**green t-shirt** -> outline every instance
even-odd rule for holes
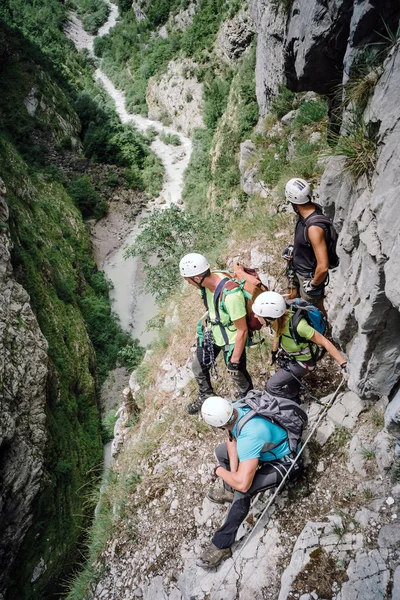
[[[232,321],[231,325],[225,327],[230,346],[234,344],[236,339],[237,330],[233,322],[234,321],[246,316],[247,314],[245,298],[239,289],[237,292],[226,294],[224,301],[226,311],[219,309],[220,320],[222,325],[226,325]],[[215,321],[216,317],[214,303],[214,294],[205,288],[208,308],[211,321]],[[225,344],[219,325],[212,325],[212,332],[215,344],[222,348]],[[224,274],[217,273],[221,280],[227,276]]]
[[[289,326],[290,318],[287,321],[281,337],[281,345],[284,350],[289,353],[298,352],[309,347],[308,342],[297,344],[296,342],[291,336]],[[303,317],[299,322],[297,329],[298,334],[309,341],[313,336],[315,331]],[[297,361],[308,361],[312,359],[311,352],[306,353],[295,357]]]

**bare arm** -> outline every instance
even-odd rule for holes
[[[232,438],[232,442],[228,437],[227,444],[227,450],[229,459],[230,467],[230,471],[233,472],[237,472],[239,464],[239,460],[237,450],[236,440]]]
[[[220,467],[216,470],[216,474],[224,480],[229,485],[236,490],[242,492],[247,492],[251,486],[258,466],[259,461],[257,457],[252,459],[241,462],[236,472],[229,471],[222,467]]]
[[[233,322],[237,330],[237,334],[236,336],[235,343],[231,358],[231,362],[238,363],[245,347],[246,342],[248,333],[248,329],[247,325],[246,316],[234,321]]]
[[[343,356],[336,348],[326,337],[316,331],[310,341],[314,342],[319,345],[325,348],[330,355],[334,358],[339,365],[347,361]]]
[[[316,268],[312,283],[316,286],[322,283],[325,279],[328,272],[329,266],[328,252],[323,228],[314,225],[309,227],[308,232],[308,238],[312,246],[317,262]]]
[[[274,333],[274,337],[272,345],[272,351],[277,351],[279,348],[279,339],[275,331]]]

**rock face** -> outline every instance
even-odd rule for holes
[[[273,99],[277,94],[280,86],[284,80],[284,50],[285,28],[287,15],[272,2],[269,0],[253,0],[251,7],[252,18],[257,32],[256,73],[256,91],[261,120],[268,114],[268,109]]]
[[[400,377],[400,351],[398,342],[400,331],[400,271],[397,258],[400,247],[400,214],[397,207],[400,178],[398,140],[400,124],[400,111],[396,100],[400,91],[400,60],[398,44],[387,59],[369,104],[364,114],[364,122],[374,131],[377,144],[377,161],[371,180],[361,176],[356,183],[345,171],[345,159],[333,158],[328,163],[320,186],[320,199],[327,213],[333,218],[340,234],[340,266],[332,276],[331,308],[330,313],[334,337],[342,342],[350,359],[350,388],[362,398],[373,399],[392,393]],[[282,80],[293,91],[311,90],[331,94],[339,83],[347,80],[352,63],[363,45],[378,41],[383,21],[395,31],[399,18],[399,8],[388,2],[377,4],[366,1],[338,0],[328,4],[312,0],[296,0],[287,14],[264,0],[253,0],[252,11],[258,36],[257,47],[257,94],[262,117],[267,115],[271,100]]]
[[[328,4],[322,3],[318,0],[297,0],[293,5],[287,31],[287,36],[285,46],[285,71],[291,88],[295,91],[306,91],[311,89],[319,93],[331,92],[333,75],[337,70],[341,71],[349,32],[349,27],[353,6],[353,0],[336,0]]]
[[[152,77],[149,81],[146,94],[146,99],[149,111],[148,115],[150,119],[165,121],[166,120],[186,135],[190,136],[194,129],[204,127],[202,115],[203,104],[202,91],[202,84],[198,82],[194,75],[196,63],[189,59],[170,61],[167,72],[158,78]]]
[[[193,20],[195,14],[197,9],[198,3],[197,1],[191,1],[186,9],[181,9],[178,13],[174,14],[170,14],[167,23],[160,28],[159,33],[160,37],[164,38],[164,39],[168,38],[168,33],[170,30],[177,31],[184,31],[192,24]]]
[[[242,10],[231,19],[223,22],[218,33],[214,49],[217,56],[222,59],[230,63],[237,59],[249,45],[254,35],[254,28],[249,12]]]
[[[139,22],[146,19],[146,15],[144,11],[144,7],[145,3],[143,0],[137,0],[139,1],[134,1],[132,4],[132,9],[134,13],[136,20]]]
[[[1,472],[0,501],[0,528],[2,533],[0,541],[0,560],[2,567],[0,578],[0,590],[2,586],[2,580],[16,555],[20,544],[31,522],[32,505],[39,490],[43,473],[43,456],[46,439],[45,425],[46,385],[48,371],[47,344],[39,328],[36,318],[31,309],[27,292],[13,277],[10,257],[11,243],[7,227],[8,209],[3,197],[6,191],[0,179],[0,366],[1,389],[0,394],[0,450]]]
[[[244,192],[249,195],[259,195],[264,198],[268,197],[268,189],[263,181],[259,180],[257,173],[257,167],[259,160],[256,159],[255,152],[255,146],[251,140],[246,140],[240,144],[240,148],[239,167],[241,175],[241,186]]]
[[[396,140],[400,130],[400,112],[395,106],[395,97],[400,91],[400,53],[398,48],[385,66],[385,71],[379,82],[367,111],[370,116],[369,122],[377,126],[377,161],[372,180],[360,179],[356,186],[344,170],[344,159],[335,159],[329,163],[322,179],[320,193],[324,203],[340,231],[340,247],[341,263],[334,277],[333,310],[334,336],[346,341],[351,367],[350,387],[359,395],[369,398],[390,394],[399,379],[400,373],[400,351],[398,342],[400,330],[400,301],[399,282],[400,276],[396,252],[400,246],[399,230],[400,216],[397,208],[400,173],[398,166],[398,149]],[[346,289],[341,288],[340,282],[346,279]]]
[[[257,56],[256,75],[257,97],[260,108],[260,117],[264,118],[268,114],[270,105],[282,82],[294,91],[312,90],[319,93],[333,95],[344,76],[345,81],[350,68],[360,46],[382,40],[376,32],[385,33],[383,22],[390,23],[398,21],[399,8],[388,0],[379,3],[362,0],[358,2],[351,0],[336,0],[326,3],[315,0],[295,0],[288,12],[278,3],[274,3],[267,0],[252,0],[251,9],[257,35]]]

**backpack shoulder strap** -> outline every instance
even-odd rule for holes
[[[256,413],[253,409],[250,409],[239,421],[236,427],[236,437],[239,437],[241,431],[244,425],[257,414]],[[239,407],[246,406],[248,405],[244,402],[242,405],[238,404],[235,405],[235,407]]]
[[[294,314],[290,317],[289,324],[289,329],[290,335],[294,340],[298,344],[302,343],[307,342],[303,337],[298,334],[297,328],[301,319],[304,318],[307,311],[302,307],[298,307]]]
[[[231,279],[227,277],[220,281],[214,293],[213,297],[214,301],[215,315],[216,315],[215,324],[218,325],[225,344],[225,348],[227,351],[230,347],[229,339],[224,326],[222,325],[220,320],[219,305],[220,296],[224,287]]]
[[[204,305],[207,312],[207,313],[209,312],[209,308],[207,300],[207,296],[205,288],[202,287],[200,290],[202,300]]]

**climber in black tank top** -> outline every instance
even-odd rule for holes
[[[283,251],[283,257],[289,261],[287,272],[290,297],[299,297],[316,306],[327,316],[323,304],[325,287],[328,276],[329,265],[328,250],[326,240],[327,231],[325,225],[316,223],[307,227],[308,220],[316,214],[323,214],[322,209],[318,204],[312,202],[312,193],[311,188],[307,182],[299,178],[289,180],[285,189],[286,199],[291,203],[294,210],[298,215],[295,231],[294,244]]]

